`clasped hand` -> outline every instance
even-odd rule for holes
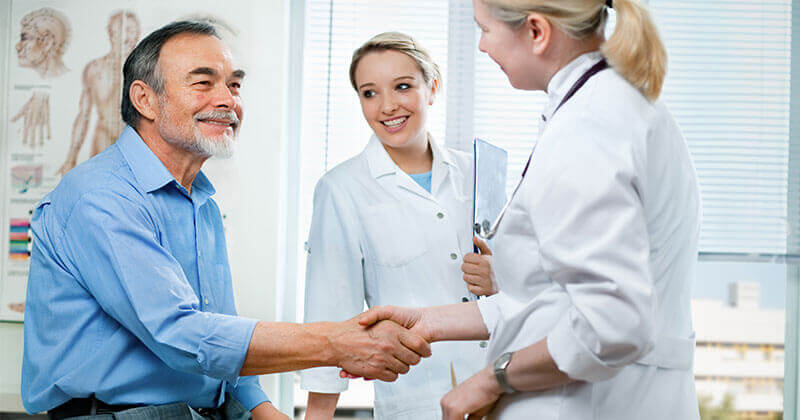
[[[353,376],[390,382],[396,380],[399,374],[406,374],[412,365],[418,364],[422,357],[429,357],[431,353],[430,345],[426,339],[418,334],[392,321],[385,320],[363,324],[359,323],[361,315],[345,322],[345,327],[331,338],[333,347],[338,354],[339,366],[343,371],[349,373]]]
[[[496,403],[502,392],[495,378],[491,367],[486,367],[446,394],[441,401],[443,420],[462,420],[468,415],[468,419],[481,419],[489,413]],[[391,306],[374,307],[355,318],[361,326],[379,325],[390,320],[407,329],[409,334],[424,338],[425,342],[432,342],[441,339],[443,330],[436,326],[439,322],[429,313],[420,309]],[[356,378],[362,376],[345,368],[340,376],[350,378]]]

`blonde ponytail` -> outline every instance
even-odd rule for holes
[[[601,46],[601,50],[608,61],[622,76],[643,93],[649,100],[654,101],[660,96],[667,69],[667,54],[656,27],[647,9],[637,0],[614,0],[613,5],[617,17],[615,30],[611,37]]]
[[[608,41],[601,46],[601,50],[613,68],[652,102],[658,99],[665,79],[667,62],[667,54],[654,23],[646,7],[637,0],[612,0],[617,19],[615,31]],[[482,0],[494,17],[515,29],[521,27],[530,13],[538,13],[546,17],[553,24],[572,37],[580,40],[603,34],[608,12],[605,0]]]

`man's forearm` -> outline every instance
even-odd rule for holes
[[[334,323],[324,322],[304,324],[268,322],[259,322],[255,327],[241,372],[242,376],[292,371],[322,366],[337,366],[337,361],[329,338],[334,330]]]
[[[406,373],[411,365],[419,363],[421,357],[430,357],[430,345],[422,336],[412,333],[393,322],[387,321],[368,326],[359,325],[357,318],[341,322],[323,322],[303,324],[260,322],[256,324],[240,375],[265,374],[297,370],[323,366],[337,366],[360,376],[388,381],[396,380],[398,374]]]

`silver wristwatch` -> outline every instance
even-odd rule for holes
[[[517,391],[512,387],[511,387],[508,381],[506,373],[506,369],[510,362],[513,354],[513,352],[506,352],[497,358],[493,364],[494,373],[497,380],[504,393],[509,394],[515,393]]]

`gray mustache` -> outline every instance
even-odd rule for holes
[[[234,128],[239,127],[240,121],[235,112],[231,111],[206,111],[195,114],[194,118],[196,121],[201,120],[215,120],[227,122],[232,124]]]

